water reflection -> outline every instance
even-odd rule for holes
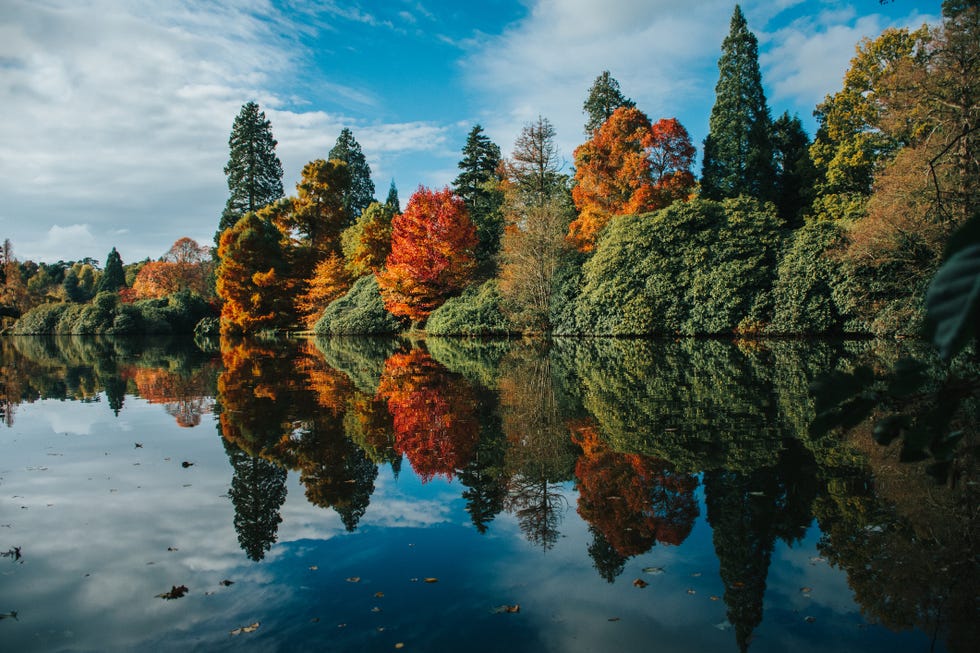
[[[707,520],[732,642],[740,651],[750,650],[763,621],[774,553],[780,546],[797,547],[815,522],[819,526],[821,558],[843,570],[866,618],[894,629],[917,627],[954,650],[969,650],[977,636],[976,491],[975,458],[960,461],[964,476],[956,487],[938,487],[915,465],[899,465],[896,451],[870,444],[870,423],[845,436],[810,437],[813,410],[807,384],[826,370],[893,359],[895,344],[772,342],[763,346],[714,341],[561,341],[553,342],[337,339],[297,342],[223,342],[219,358],[168,342],[14,338],[2,340],[2,420],[14,425],[18,404],[49,398],[103,401],[119,416],[129,395],[163,405],[180,426],[197,426],[212,409],[230,467],[230,496],[239,545],[249,560],[262,561],[274,547],[282,523],[290,470],[296,474],[309,504],[336,512],[347,532],[355,532],[370,508],[382,467],[397,478],[406,460],[422,483],[446,483],[456,489],[475,530],[492,534],[499,515],[511,515],[528,544],[544,553],[555,549],[571,510],[585,522],[590,540],[582,549],[600,578],[616,584],[630,560],[663,546],[683,550],[700,518]]]

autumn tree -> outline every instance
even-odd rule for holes
[[[429,314],[449,297],[463,289],[471,279],[475,264],[473,252],[477,244],[475,230],[469,219],[464,203],[447,188],[441,191],[434,191],[421,187],[411,196],[403,214],[393,217],[391,251],[387,258],[386,268],[377,278],[387,310],[396,316],[407,317],[417,322],[425,320]]]
[[[730,31],[722,43],[722,54],[718,62],[719,77],[715,90],[716,96],[709,120],[709,133],[704,142],[701,183],[701,195],[706,198],[718,200],[745,194],[765,201],[772,198],[773,156],[771,140],[771,117],[762,86],[758,60],[758,41],[748,27],[740,7],[736,5],[731,19]]]
[[[619,82],[606,69],[595,80],[583,105],[583,112],[588,116],[584,128],[586,137],[591,137],[596,130],[611,117],[615,110],[621,107],[630,108],[635,107],[635,103],[621,93]]]
[[[613,216],[647,212],[667,206],[677,199],[687,199],[693,190],[694,178],[690,170],[695,153],[686,130],[676,119],[663,119],[653,125],[645,114],[636,108],[619,108],[594,134],[592,138],[575,150],[576,183],[571,192],[580,216],[570,224],[569,239],[580,251],[591,251],[601,231]]]
[[[459,173],[453,182],[452,188],[456,195],[462,199],[476,230],[478,244],[475,254],[478,263],[491,262],[498,252],[503,226],[503,221],[500,208],[503,201],[503,195],[499,187],[501,179],[500,175],[501,155],[500,148],[483,132],[483,128],[478,124],[471,129],[462,151],[463,157],[458,163]]]
[[[349,273],[355,278],[371,273],[378,273],[383,267],[391,248],[392,219],[397,212],[388,201],[384,204],[373,202],[359,217],[356,222],[345,230],[341,236],[342,249]]]
[[[349,128],[343,128],[334,146],[328,154],[328,160],[345,162],[350,178],[349,184],[342,192],[342,203],[348,221],[354,221],[374,200],[375,187],[371,177],[371,171],[360,146]]]
[[[109,253],[104,267],[103,274],[99,282],[98,289],[99,292],[107,291],[112,292],[117,291],[120,287],[125,286],[125,275],[121,258],[114,246]]]
[[[282,177],[283,173],[282,165],[275,152],[277,142],[273,137],[271,123],[255,102],[247,102],[241,109],[234,122],[229,140],[229,160],[224,170],[229,188],[229,197],[221,217],[215,239],[217,244],[222,232],[231,226],[246,213],[256,211],[267,204],[283,197]]]
[[[819,173],[818,189],[822,195],[853,193],[870,196],[874,173],[904,144],[902,136],[882,129],[882,112],[885,106],[881,82],[899,68],[917,58],[928,37],[928,29],[924,27],[913,32],[903,29],[887,29],[875,39],[864,39],[859,43],[843,81],[843,88],[816,106],[815,114],[819,126],[810,153]]]
[[[336,254],[332,254],[315,266],[312,276],[306,282],[306,291],[299,296],[296,301],[296,308],[301,320],[307,329],[312,329],[322,314],[327,305],[347,292],[350,287],[352,280],[345,261],[342,257]]]
[[[308,273],[316,263],[333,253],[340,253],[340,233],[350,225],[349,214],[345,208],[346,194],[353,181],[347,164],[337,160],[326,161],[319,159],[306,163],[296,187],[298,196],[273,207],[272,219],[276,226],[293,241],[293,246],[304,250],[299,258],[305,263],[304,271]]]
[[[0,254],[0,310],[2,310],[2,317],[18,317],[26,308],[26,302],[28,294],[27,289],[21,274],[21,268],[14,254],[13,245],[9,239],[5,239]]]
[[[141,267],[135,278],[132,288],[137,298],[161,298],[179,291],[188,290],[204,297],[211,295],[210,280],[213,267],[209,248],[200,245],[188,236],[177,240],[159,261],[149,261]]]
[[[216,290],[223,303],[221,317],[222,333],[234,334],[249,333],[288,326],[293,322],[291,271],[281,244],[281,234],[268,218],[266,212],[248,213],[231,228],[222,234],[218,252],[221,262],[217,271]]]

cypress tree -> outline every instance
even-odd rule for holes
[[[350,224],[361,215],[362,211],[374,201],[375,186],[371,178],[371,171],[360,146],[349,128],[343,128],[335,144],[328,154],[328,160],[339,160],[345,162],[350,176],[350,184],[343,197],[343,204]]]
[[[384,205],[394,213],[400,213],[400,202],[396,186],[394,180],[392,179],[387,197]]]
[[[273,137],[271,124],[255,102],[248,102],[241,109],[233,124],[229,140],[229,161],[224,169],[230,194],[220,220],[215,239],[217,245],[222,231],[232,226],[246,213],[255,211],[284,196],[282,183],[283,171],[281,163],[275,152],[277,142]]]
[[[125,274],[121,258],[114,246],[108,254],[103,274],[98,285],[98,291],[101,292],[105,291],[114,292],[125,285]]]
[[[772,139],[775,171],[773,200],[777,207],[778,213],[790,228],[797,228],[803,226],[803,216],[809,209],[813,201],[817,172],[809,153],[810,141],[797,115],[792,117],[786,112],[773,123]]]
[[[630,108],[635,107],[635,102],[621,94],[619,82],[606,69],[595,80],[583,105],[583,110],[588,117],[585,126],[585,136],[590,137],[610,117],[617,108],[623,107]]]
[[[477,124],[472,129],[462,150],[463,157],[458,164],[460,171],[452,185],[454,191],[465,203],[471,220],[476,228],[479,242],[476,252],[478,262],[487,262],[495,256],[498,250],[503,228],[503,220],[501,212],[503,197],[499,187],[500,177],[501,150],[483,131],[482,125]]]
[[[718,65],[720,74],[716,89],[716,100],[710,116],[709,133],[704,143],[701,197],[719,200],[744,194],[763,200],[772,199],[774,170],[771,140],[771,118],[762,86],[758,60],[758,43],[754,34],[748,30],[746,21],[740,7],[736,5],[731,21],[730,32],[724,40]]]

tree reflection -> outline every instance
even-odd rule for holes
[[[695,490],[699,483],[695,476],[675,473],[669,463],[647,456],[615,452],[599,435],[594,423],[587,422],[573,429],[573,440],[582,450],[575,470],[579,489],[578,512],[590,524],[593,535],[601,535],[601,541],[594,542],[595,552],[608,558],[607,545],[623,560],[646,552],[658,542],[680,545],[690,533],[699,512]],[[615,568],[606,561],[603,568],[608,571]]]
[[[280,510],[285,501],[287,492],[286,485],[287,473],[285,468],[264,459],[252,456],[228,441],[224,441],[225,449],[234,470],[229,493],[235,511],[234,524],[240,546],[249,558],[255,561],[261,561],[277,538],[278,527],[282,520]]]
[[[568,507],[562,484],[572,479],[577,451],[568,435],[568,428],[556,397],[551,362],[547,349],[521,347],[510,352],[501,362],[499,383],[501,420],[508,447],[505,457],[508,482],[504,508],[515,514],[522,531],[529,542],[546,550],[552,548],[560,535],[558,528]]]
[[[428,482],[439,474],[450,479],[464,469],[473,456],[479,436],[479,427],[475,413],[475,399],[472,387],[462,376],[451,373],[431,357],[424,349],[417,348],[410,351],[393,354],[386,362],[383,375],[380,381],[378,394],[386,399],[392,417],[396,451],[406,456],[422,482]]]

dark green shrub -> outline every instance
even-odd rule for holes
[[[330,335],[381,335],[398,333],[405,327],[403,322],[385,310],[375,276],[368,275],[357,280],[347,294],[328,305],[323,314],[314,327],[314,333],[319,336]]]
[[[500,297],[497,279],[492,279],[479,286],[467,288],[460,296],[449,299],[429,316],[425,326],[426,332],[432,335],[497,336],[515,333],[515,329],[504,316],[500,309]]]

